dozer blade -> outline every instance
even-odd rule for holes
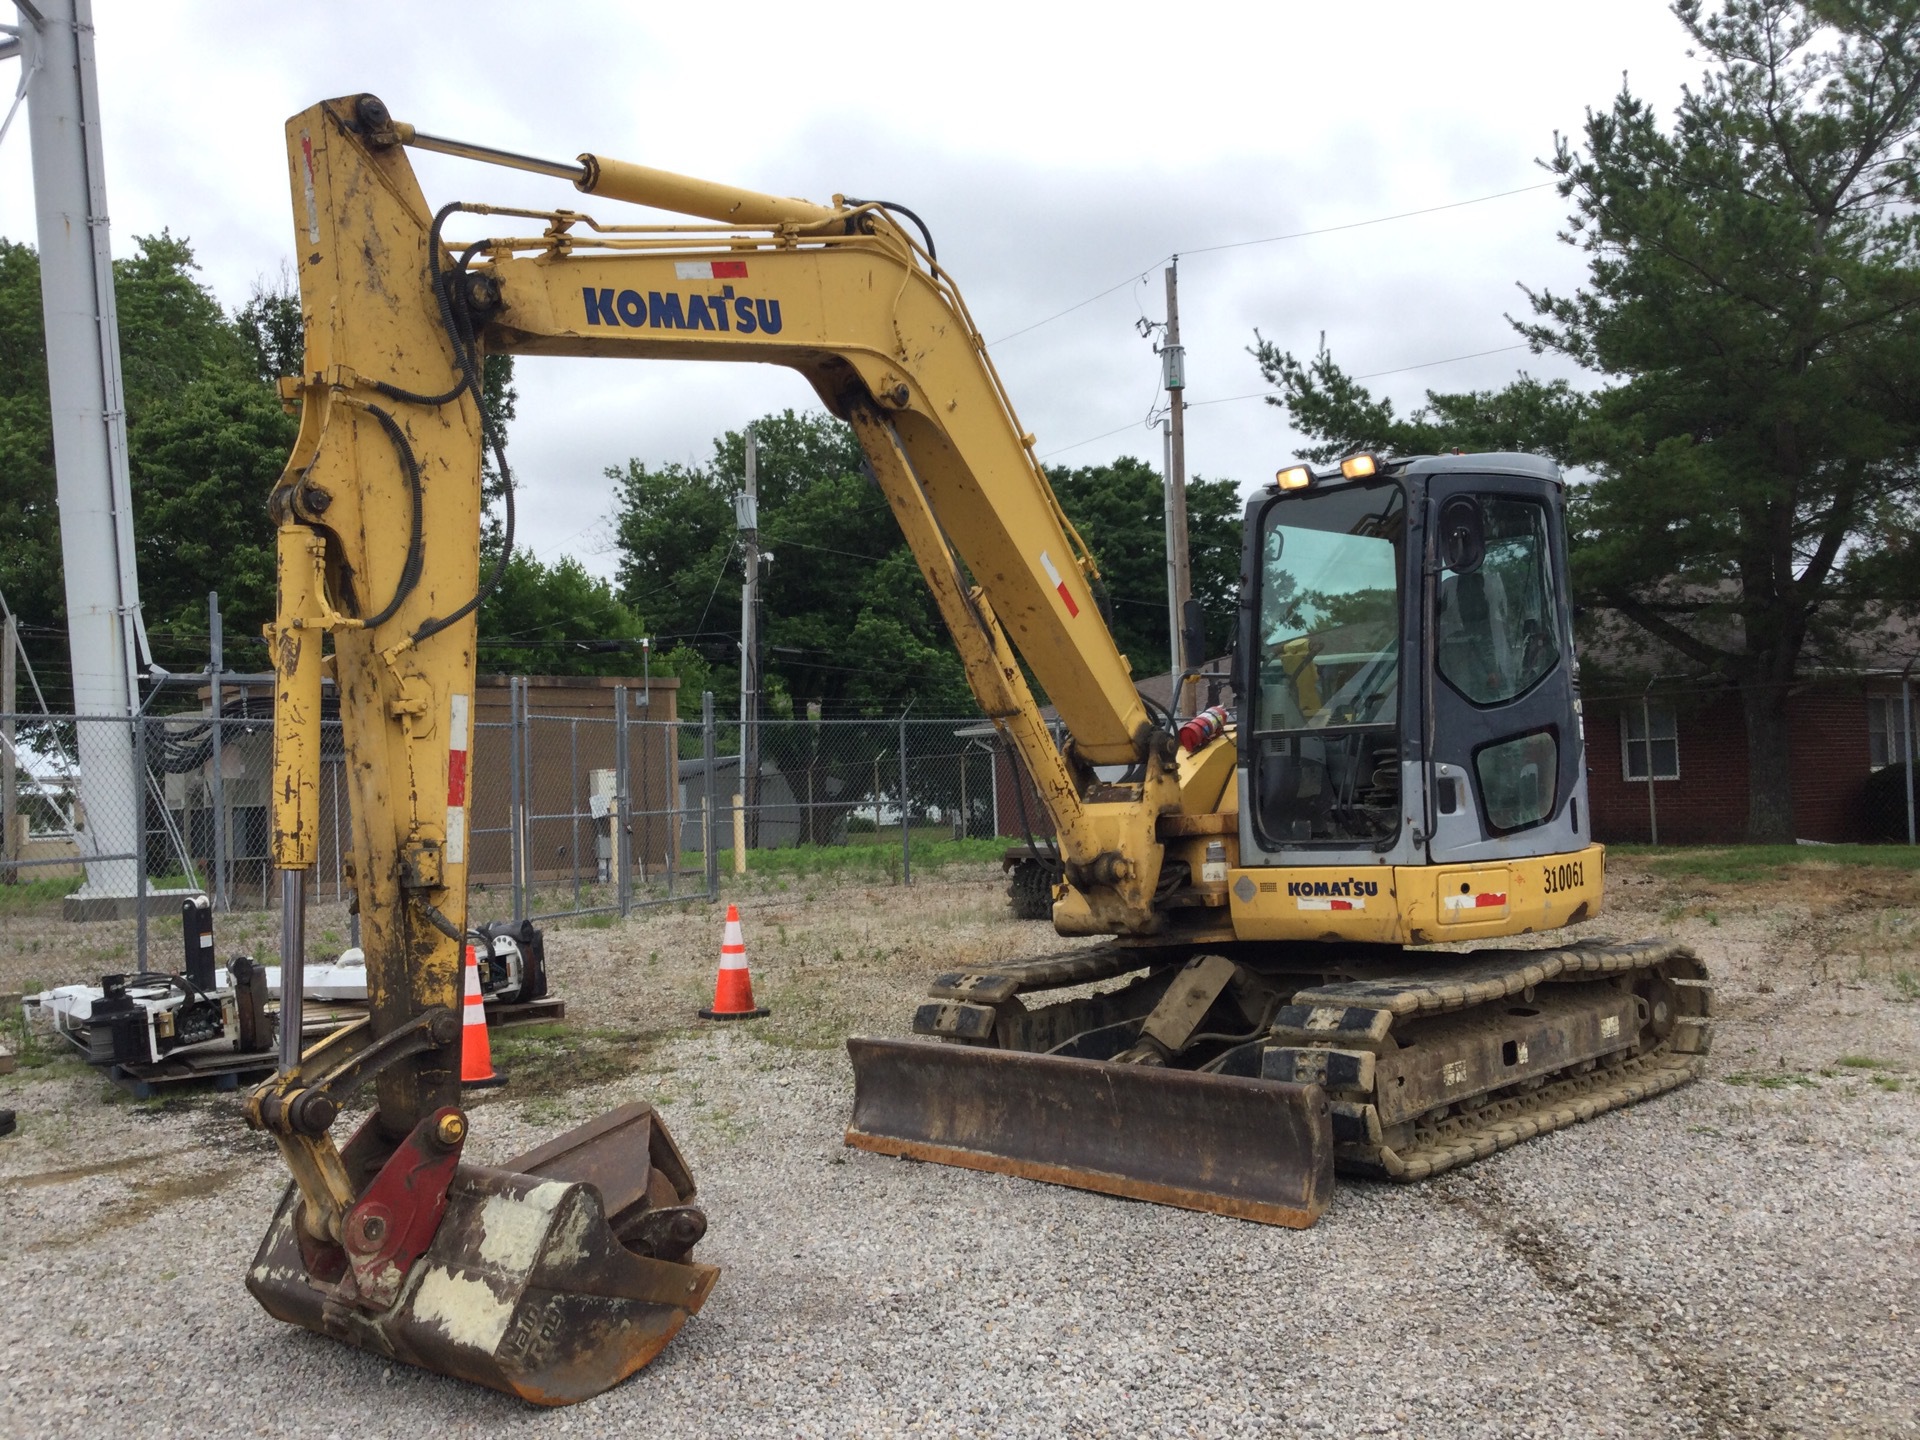
[[[611,1112],[500,1168],[461,1164],[448,1187],[445,1213],[428,1249],[414,1261],[391,1307],[370,1310],[342,1282],[344,1251],[300,1238],[301,1197],[290,1185],[249,1272],[248,1288],[272,1315],[395,1360],[491,1387],[542,1405],[572,1404],[608,1389],[651,1361],[706,1299],[720,1271],[683,1258],[704,1229],[686,1166],[650,1107],[636,1103]]]
[[[864,1150],[989,1171],[1277,1225],[1306,1228],[1323,1214],[1332,1192],[1334,1143],[1327,1099],[1320,1087],[933,1042],[853,1038],[847,1043],[855,1074],[855,1101],[845,1143]]]

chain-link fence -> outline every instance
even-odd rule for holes
[[[865,846],[904,882],[918,857],[991,854],[993,837],[1041,834],[1048,828],[1037,796],[989,723],[977,718],[764,719],[746,733],[753,757],[743,766],[739,723],[717,724],[710,694],[694,717],[680,717],[650,689],[611,686],[592,713],[549,713],[541,683],[514,678],[474,723],[470,764],[469,912],[474,921],[630,913],[650,905],[717,897],[721,877],[779,864],[773,852]],[[268,909],[279,902],[270,853],[271,687],[230,685],[195,711],[142,718],[0,715],[0,797],[5,843],[0,853],[0,914],[137,920],[138,963],[145,965],[147,916],[173,914],[173,893],[207,892],[221,911]],[[330,694],[323,714],[313,898],[325,902],[350,896],[354,782]]]

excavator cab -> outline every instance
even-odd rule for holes
[[[1240,663],[1243,864],[1424,865],[1579,852],[1590,843],[1565,553],[1562,484],[1556,465],[1528,455],[1461,455],[1372,464],[1364,477],[1295,469],[1248,506]]]

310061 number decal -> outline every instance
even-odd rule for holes
[[[1546,894],[1557,894],[1584,887],[1584,862],[1578,860],[1545,867],[1544,875]]]

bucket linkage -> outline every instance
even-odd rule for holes
[[[460,1022],[447,1007],[432,1007],[402,1029],[375,1040],[367,1020],[330,1035],[253,1092],[248,1121],[272,1135],[294,1174],[248,1272],[247,1285],[269,1314],[371,1352],[548,1405],[571,1404],[604,1391],[651,1361],[706,1299],[720,1271],[690,1258],[706,1227],[692,1175],[656,1112],[643,1102],[624,1105],[498,1167],[462,1162],[468,1119],[457,1106],[442,1106],[423,1117],[396,1144],[375,1112],[340,1151],[326,1133],[347,1093],[381,1068],[459,1042]]]

